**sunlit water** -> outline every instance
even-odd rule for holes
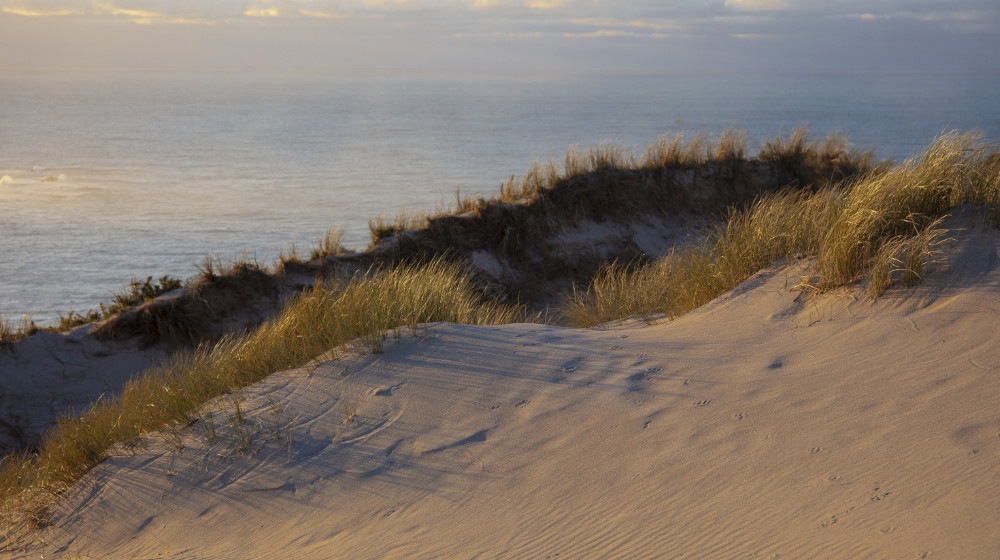
[[[667,131],[716,135],[728,127],[744,128],[752,144],[807,123],[816,137],[839,129],[859,147],[878,147],[878,156],[901,159],[918,152],[943,130],[981,128],[990,138],[1000,137],[1000,78],[994,75],[926,76],[829,75],[799,76],[538,77],[518,78],[423,76],[256,74],[163,74],[112,72],[0,73],[0,314],[12,321],[29,314],[38,324],[49,324],[70,310],[85,311],[106,300],[132,276],[190,276],[208,253],[230,260],[246,252],[268,262],[293,246],[305,255],[331,223],[346,229],[346,245],[361,248],[368,244],[368,219],[403,209],[432,209],[453,204],[456,192],[494,194],[504,178],[527,171],[535,160],[561,159],[568,147],[612,140],[641,149]]]

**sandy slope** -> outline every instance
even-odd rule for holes
[[[6,348],[0,346],[0,456],[39,443],[42,433],[52,427],[58,418],[70,411],[81,411],[104,394],[116,393],[134,375],[157,363],[167,355],[163,348],[140,349],[135,343],[102,341],[90,333],[94,325],[85,325],[63,334],[40,332]]]
[[[649,326],[637,323],[605,330],[575,330],[536,325],[479,327],[431,324],[375,356],[354,352],[317,366],[275,374],[242,395],[242,438],[232,430],[235,406],[228,396],[213,403],[217,439],[208,442],[204,421],[176,437],[154,437],[146,450],[108,460],[57,507],[44,544],[24,557],[163,558],[887,558],[995,559],[1000,546],[1000,271],[997,265],[998,234],[972,227],[948,251],[950,260],[917,289],[896,290],[875,303],[846,292],[813,298],[792,289],[803,271],[799,265],[764,272],[726,296],[681,319]],[[970,214],[951,223],[967,226]]]

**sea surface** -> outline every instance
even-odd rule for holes
[[[294,249],[304,257],[330,225],[345,228],[345,245],[363,249],[369,242],[368,219],[406,209],[436,209],[453,205],[456,193],[492,195],[509,176],[524,174],[536,161],[562,161],[568,148],[612,141],[642,150],[665,132],[715,135],[732,126],[747,130],[751,145],[808,123],[813,137],[841,131],[859,148],[875,147],[878,157],[902,160],[923,150],[941,131],[979,129],[989,138],[1000,139],[1000,75],[848,75],[474,76],[405,74],[205,73],[118,71],[0,71],[0,315],[14,323],[27,316],[40,325],[52,324],[71,310],[83,312],[107,301],[133,277],[191,277],[208,254],[230,261],[246,253],[267,263]]]

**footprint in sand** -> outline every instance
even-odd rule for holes
[[[879,487],[875,487],[872,492],[873,492],[869,500],[875,502],[881,501],[889,496],[892,492],[882,491]]]

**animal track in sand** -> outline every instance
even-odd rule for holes
[[[836,524],[839,520],[838,515],[831,515],[829,518],[820,523],[820,527],[824,528]]]
[[[872,490],[868,493],[857,496],[854,500],[854,505],[851,505],[838,513],[828,516],[825,520],[820,523],[820,527],[827,527],[836,523],[843,517],[849,514],[861,506],[882,501],[892,494],[892,492],[886,491],[879,486],[874,486]],[[896,528],[891,525],[887,528],[879,530],[884,534],[892,531]],[[867,495],[867,500],[863,497]]]
[[[891,492],[883,491],[878,487],[875,487],[872,492],[869,500],[874,502],[881,501],[887,497],[891,494]]]
[[[739,412],[733,415],[736,420],[743,420],[746,418],[747,414],[746,412]]]
[[[523,400],[521,401],[515,405],[518,408],[522,408],[531,402],[528,400]]]
[[[610,347],[610,350],[619,350],[623,349],[623,346],[621,345],[615,344]]]
[[[708,406],[711,402],[710,400],[701,400],[694,403],[694,406],[699,407]]]
[[[809,453],[814,454],[819,453],[823,451],[823,447],[821,446],[816,446],[818,447],[814,447],[809,450]]]

